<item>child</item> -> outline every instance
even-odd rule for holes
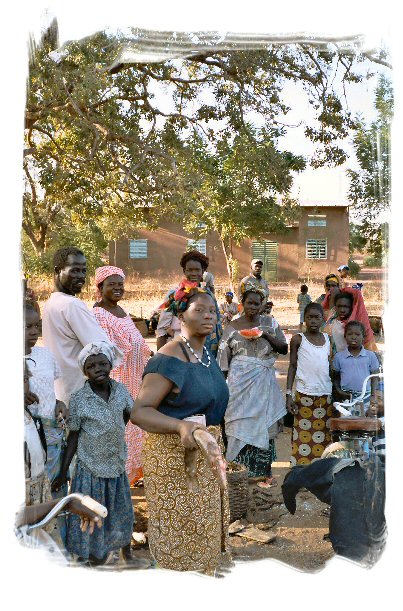
[[[225,294],[225,302],[221,303],[220,308],[220,313],[222,317],[222,323],[224,327],[231,321],[233,317],[237,315],[238,311],[238,304],[233,301],[234,295],[232,291],[227,291]]]
[[[347,285],[348,287],[348,283],[347,279],[349,275],[350,269],[347,265],[343,265],[339,266],[337,271],[338,271],[340,275],[340,279],[339,286],[342,291]]]
[[[311,302],[305,308],[304,319],[306,327],[305,333],[299,333],[293,336],[290,343],[290,362],[287,378],[286,403],[287,410],[294,415],[294,423],[292,433],[292,450],[291,465],[306,465],[320,458],[326,445],[331,441],[327,423],[332,414],[331,396],[332,384],[329,372],[330,342],[328,335],[319,331],[323,323],[323,309],[320,304]],[[295,399],[292,398],[292,389],[295,378],[296,386]]]
[[[365,335],[365,329],[362,323],[353,319],[345,325],[344,334],[347,346],[344,350],[337,352],[334,357],[332,366],[334,390],[340,400],[355,398],[361,394],[363,383],[366,377],[372,374],[379,373],[379,362],[374,352],[362,348]],[[376,396],[376,390],[378,386],[378,378],[373,378],[368,382],[367,389],[367,393],[364,399],[364,408],[366,414],[371,403],[374,407],[377,403]]]
[[[302,284],[300,288],[300,293],[297,298],[298,307],[300,314],[299,327],[299,331],[302,331],[304,319],[304,311],[306,307],[312,300],[308,292],[308,285]]]
[[[107,508],[108,514],[101,527],[90,537],[88,533],[80,530],[78,517],[69,515],[67,534],[67,550],[92,565],[103,564],[111,551],[121,549],[125,560],[130,560],[130,544],[134,521],[129,482],[125,470],[127,451],[125,443],[125,428],[134,402],[125,386],[109,377],[110,370],[120,364],[113,349],[106,341],[86,345],[78,356],[79,367],[88,379],[80,390],[72,394],[70,401],[69,435],[60,475],[54,483],[56,489],[66,481],[67,470],[74,455],[77,450],[77,464],[72,480],[71,491],[90,495]]]
[[[40,418],[44,430],[47,447],[47,459],[46,468],[49,479],[51,483],[59,473],[61,465],[61,458],[64,442],[64,431],[62,427],[63,420],[67,415],[66,406],[60,401],[56,400],[54,389],[54,381],[60,377],[61,373],[58,365],[52,353],[46,347],[37,347],[36,344],[39,336],[40,318],[35,307],[29,303],[25,303],[25,360],[30,376],[30,393],[33,393],[37,401],[30,400],[28,395],[25,395],[25,402],[33,416]],[[67,487],[54,496],[53,498],[67,494]]]

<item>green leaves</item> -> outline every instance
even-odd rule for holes
[[[375,94],[375,107],[377,111],[377,118],[367,127],[361,118],[357,118],[358,127],[353,141],[360,171],[348,170],[350,181],[349,196],[352,206],[360,221],[360,231],[365,240],[368,252],[378,257],[384,255],[387,248],[387,226],[382,220],[381,214],[390,208],[391,170],[390,164],[391,138],[390,128],[393,115],[393,87],[386,77],[381,76]]]
[[[57,31],[52,30],[37,49],[31,62],[27,90],[26,116],[24,230],[38,256],[56,247],[58,229],[68,226],[80,232],[85,222],[110,239],[132,234],[141,226],[156,227],[161,218],[184,218],[188,224],[202,212],[209,227],[215,227],[227,239],[241,241],[246,231],[255,232],[284,227],[287,206],[284,202],[292,182],[291,171],[301,171],[306,163],[302,157],[278,150],[277,139],[286,133],[285,117],[290,110],[282,97],[285,82],[301,82],[316,113],[315,123],[306,126],[306,135],[318,144],[314,165],[343,163],[345,155],[338,143],[352,124],[350,116],[332,87],[332,82],[360,80],[354,73],[355,58],[331,45],[318,48],[305,44],[273,45],[249,51],[214,49],[214,35],[197,33],[197,40],[208,40],[212,51],[160,63],[127,65],[113,74],[109,70],[126,38],[101,32],[84,40],[70,42],[53,56],[48,55],[57,48]],[[133,33],[137,45],[148,44],[144,32]],[[186,44],[195,39],[190,33]]]

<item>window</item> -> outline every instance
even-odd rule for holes
[[[327,239],[310,239],[306,241],[306,259],[327,259]]]
[[[129,240],[129,259],[142,259],[148,257],[148,239],[135,239],[133,240]]]
[[[206,255],[206,239],[202,239],[198,240],[187,240],[187,250],[196,250],[200,252],[205,255]]]
[[[308,215],[308,220],[307,225],[310,227],[326,227],[327,223],[326,219],[326,215],[321,215],[317,214],[319,215]]]

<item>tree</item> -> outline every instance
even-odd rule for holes
[[[209,151],[220,154],[222,141],[228,146],[235,135],[250,143],[248,156],[244,155],[242,163],[253,172],[249,160],[260,154],[262,133],[271,145],[271,154],[280,160],[281,155],[275,148],[277,139],[286,132],[287,107],[281,97],[285,81],[302,82],[316,114],[316,123],[306,126],[306,135],[317,144],[317,152],[311,160],[312,165],[343,163],[346,154],[338,145],[338,140],[345,137],[354,123],[333,87],[333,82],[358,82],[361,78],[353,69],[363,58],[330,44],[317,47],[303,43],[288,45],[270,45],[250,51],[206,49],[206,44],[199,53],[192,32],[184,36],[193,50],[185,58],[157,63],[115,64],[119,51],[127,41],[124,37],[101,32],[82,41],[70,42],[57,52],[57,27],[55,23],[45,34],[39,46],[32,49],[27,92],[24,162],[26,185],[23,210],[23,230],[37,256],[42,257],[55,242],[56,228],[62,224],[77,229],[86,224],[99,229],[106,239],[128,237],[141,227],[156,228],[161,218],[182,219],[185,211],[195,203],[200,182],[196,171],[192,175],[188,172],[190,143],[197,137]],[[251,119],[256,118],[262,132],[254,132],[248,128]],[[133,30],[132,37],[141,46],[144,33]],[[282,216],[282,209],[272,207],[271,214]],[[166,46],[178,37],[170,34]]]
[[[194,140],[190,149],[189,160],[194,174],[198,176],[198,183],[193,204],[189,206],[184,218],[184,227],[194,235],[204,235],[210,231],[214,231],[218,233],[226,260],[228,274],[232,288],[234,287],[234,269],[236,265],[233,252],[233,245],[239,245],[246,239],[252,237],[257,239],[267,232],[279,232],[286,231],[286,224],[299,215],[299,206],[287,196],[292,180],[291,171],[301,171],[305,166],[305,160],[288,152],[279,152],[265,130],[255,130],[248,125],[248,132],[236,136],[232,140],[222,139],[214,152],[208,151],[200,138]]]
[[[62,217],[58,216],[58,225],[53,228],[49,235],[52,246],[52,250],[47,250],[39,256],[35,253],[32,244],[24,233],[22,236],[22,249],[23,267],[25,274],[29,277],[35,276],[39,277],[44,274],[52,275],[53,270],[53,250],[67,246],[74,245],[82,250],[86,255],[88,274],[92,275],[96,267],[104,264],[108,243],[99,227],[90,223],[81,223],[73,226],[68,218],[66,223],[63,223]]]
[[[350,181],[349,198],[360,222],[359,227],[360,235],[365,241],[367,252],[380,259],[387,252],[387,235],[388,227],[382,220],[382,213],[390,209],[390,183],[391,173],[390,162],[391,140],[391,123],[393,115],[393,90],[390,82],[383,74],[379,79],[379,81],[375,94],[375,106],[377,113],[376,119],[367,127],[361,117],[354,136],[353,143],[360,169],[359,171],[348,170]]]
[[[363,252],[367,243],[365,236],[361,232],[361,227],[355,223],[349,223],[349,237],[350,235],[349,244],[349,250],[350,256],[356,252]]]

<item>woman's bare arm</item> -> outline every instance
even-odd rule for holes
[[[298,350],[300,346],[301,342],[301,337],[299,334],[293,336],[290,343],[290,359],[288,371],[287,376],[287,390],[292,390],[297,368],[298,354]],[[294,401],[291,395],[286,395],[286,406],[288,411],[295,414],[297,411],[297,406]]]
[[[193,436],[193,431],[204,427],[200,424],[171,417],[159,412],[158,408],[162,401],[174,387],[174,383],[157,373],[149,373],[144,377],[142,385],[132,410],[130,418],[131,422],[146,431],[151,433],[170,434],[178,434],[185,448],[196,448],[197,444]]]

